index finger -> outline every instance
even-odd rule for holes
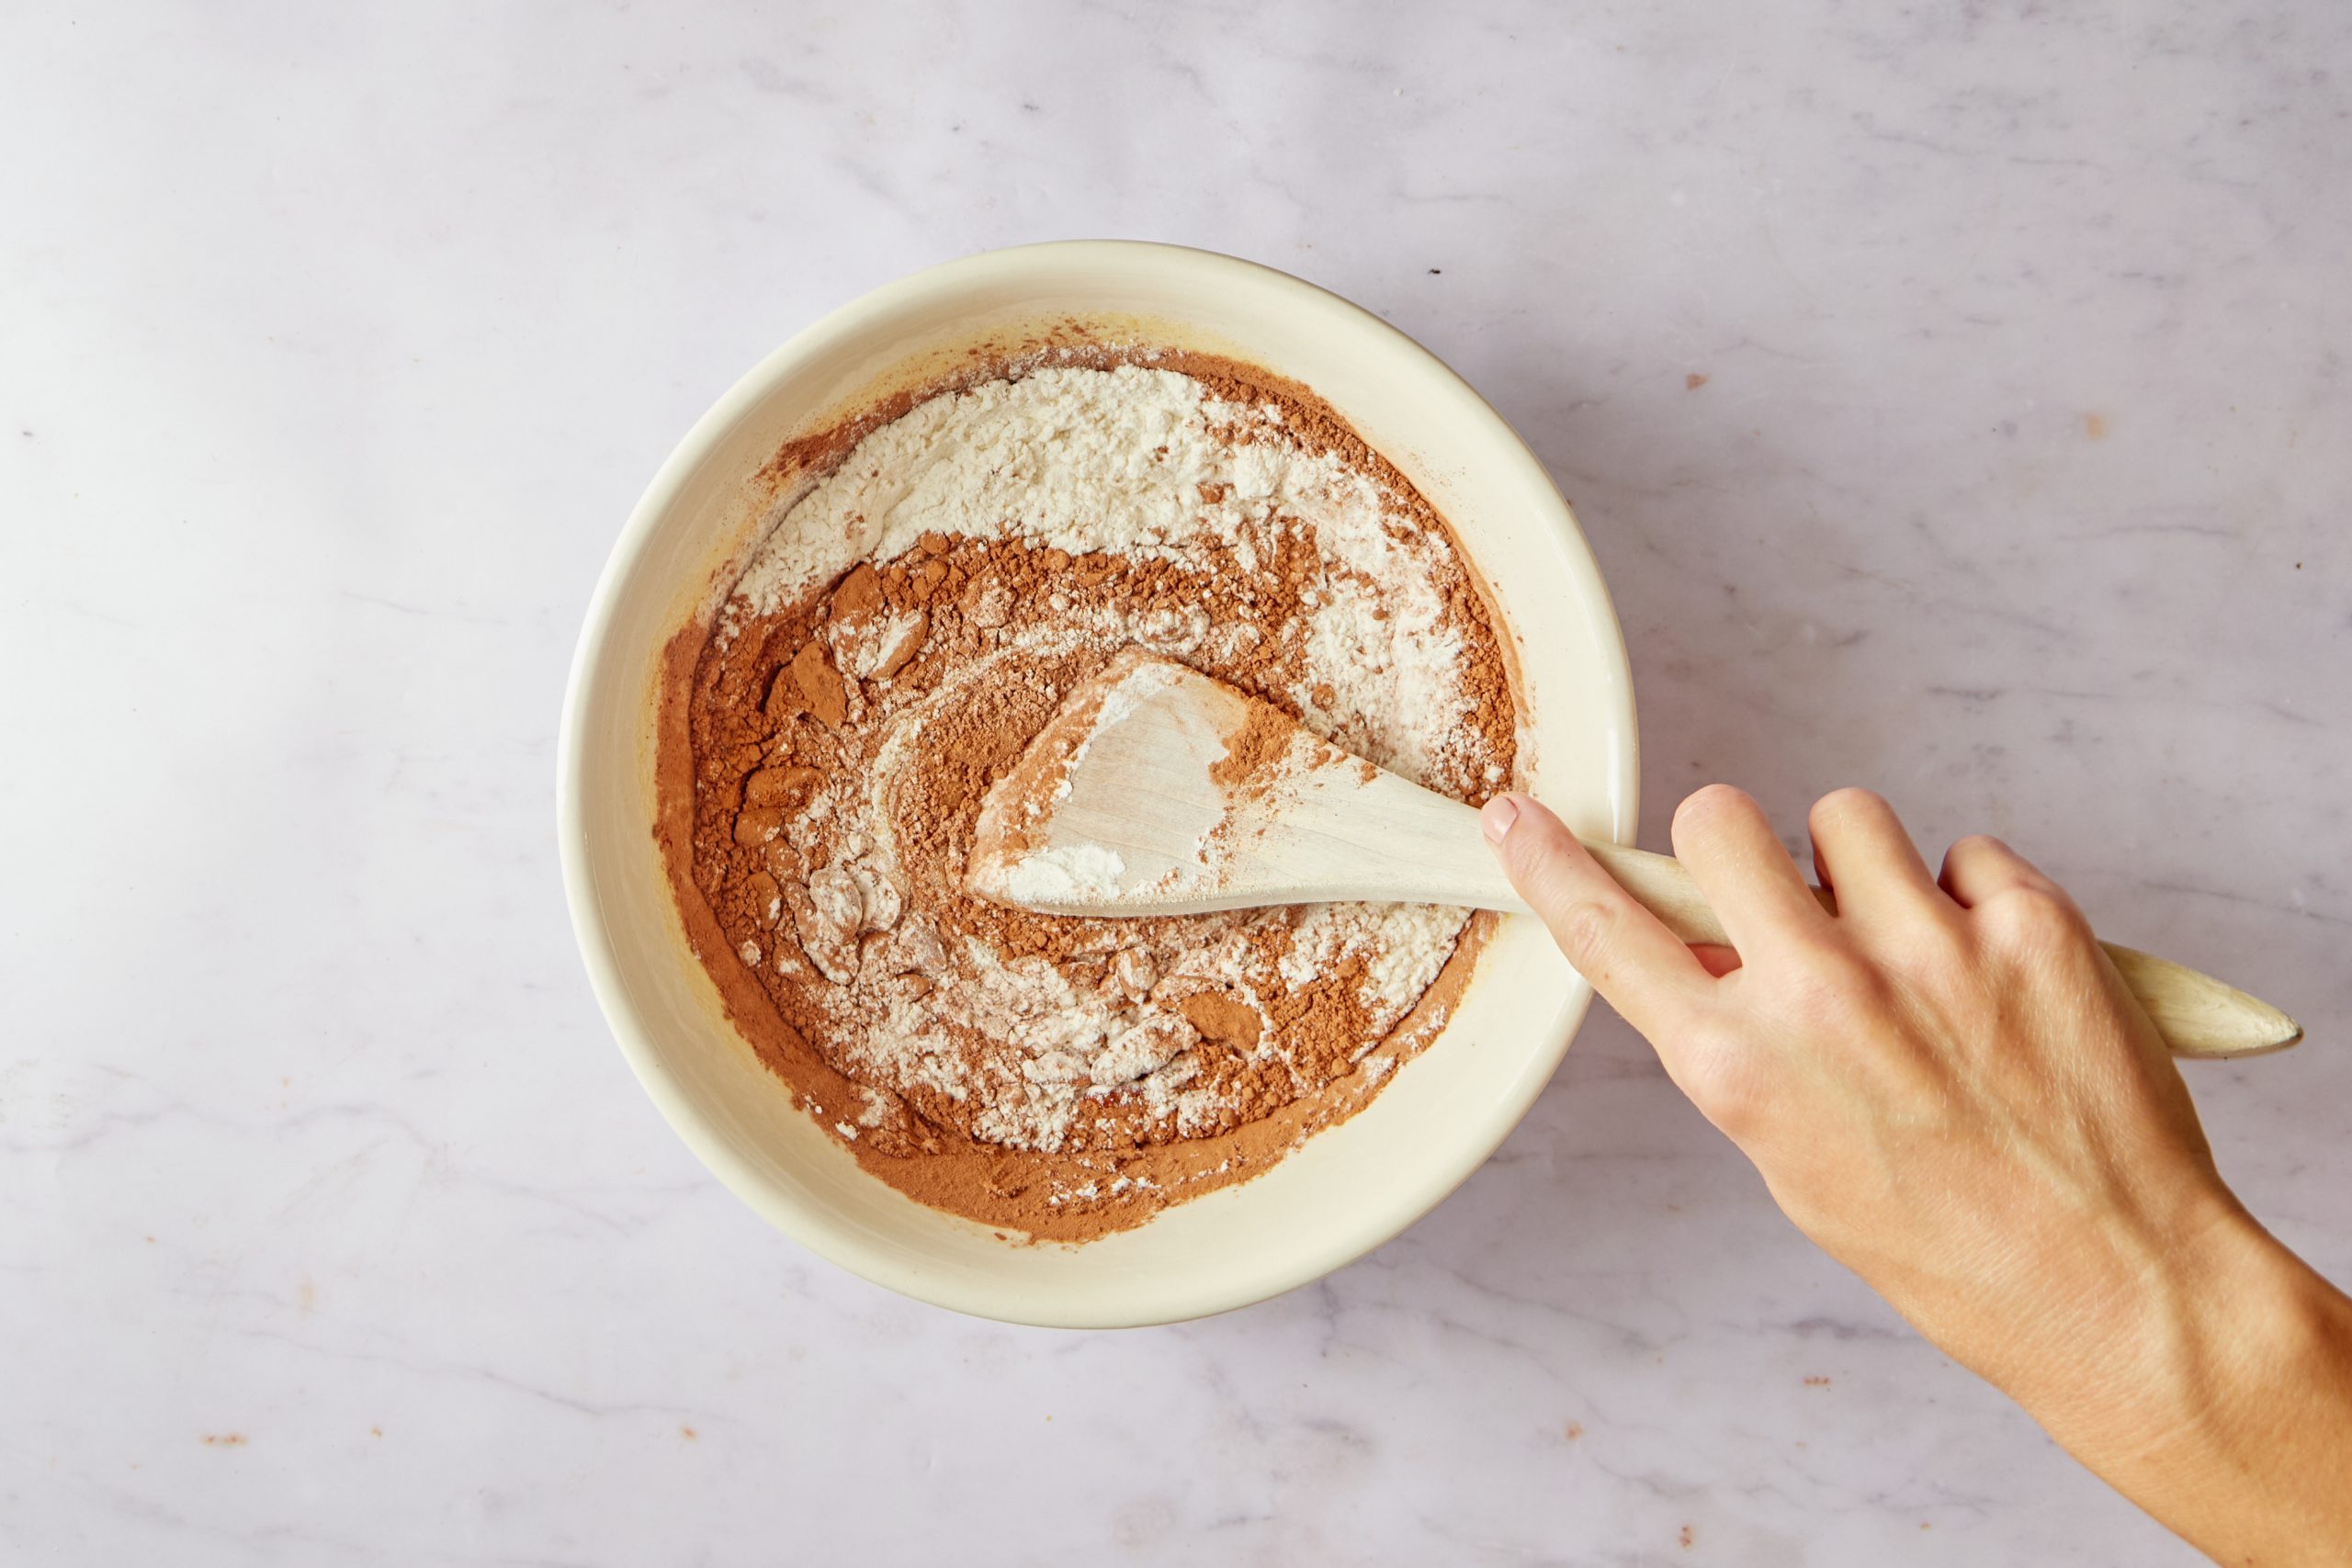
[[[1482,824],[1516,890],[1537,913],[1573,967],[1655,1045],[1679,1033],[1693,1014],[1713,996],[1715,980],[1688,946],[1620,886],[1548,809],[1526,795],[1507,795],[1489,802],[1481,813]]]

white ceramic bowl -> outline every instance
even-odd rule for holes
[[[899,1292],[972,1314],[1035,1325],[1106,1327],[1174,1321],[1237,1307],[1310,1281],[1392,1238],[1444,1198],[1498,1146],[1551,1077],[1590,998],[1532,920],[1508,920],[1484,952],[1450,1024],[1361,1113],[1319,1135],[1257,1179],[1168,1209],[1146,1225],[1080,1247],[1009,1245],[979,1225],[914,1203],[867,1173],[790,1100],[722,1016],[715,988],[687,948],[652,835],[655,693],[662,647],[743,557],[772,500],[754,477],[786,439],[825,428],[882,389],[918,382],[976,343],[1001,344],[1075,320],[1125,337],[1229,355],[1303,382],[1328,400],[1450,520],[1513,633],[1529,722],[1532,788],[1586,834],[1629,841],[1635,827],[1637,757],[1628,660],[1606,590],[1567,507],[1537,460],[1498,413],[1437,358],[1368,311],[1285,274],[1219,254],[1140,243],[1075,242],[1003,250],[941,265],[876,290],[810,326],[749,373],[684,436],[628,519],[595,592],[571,670],[560,747],[559,834],[571,916],[596,995],[632,1067],[670,1123],[718,1177],[775,1225],[830,1260]]]

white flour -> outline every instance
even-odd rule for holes
[[[1307,674],[1287,694],[1309,723],[1385,766],[1419,779],[1470,712],[1459,669],[1463,651],[1428,562],[1442,546],[1416,535],[1398,539],[1379,482],[1328,454],[1311,454],[1282,438],[1280,407],[1214,400],[1196,379],[1170,371],[1125,366],[1110,370],[1054,367],[932,399],[868,434],[832,473],[786,508],[741,576],[720,632],[786,606],[861,560],[893,558],[929,532],[991,540],[1018,535],[1056,549],[1184,559],[1184,546],[1213,536],[1250,567],[1252,526],[1280,514],[1307,525],[1327,570],[1323,599],[1309,615]],[[1191,619],[1127,628],[1134,641],[1179,654],[1214,632],[1196,610]]]

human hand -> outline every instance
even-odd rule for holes
[[[1838,910],[1824,910],[1752,799],[1718,784],[1687,799],[1673,822],[1674,849],[1714,908],[1736,951],[1688,948],[1611,880],[1549,811],[1523,795],[1489,803],[1483,820],[1512,880],[1578,971],[1653,1043],[1672,1080],[1750,1157],[1787,1216],[1950,1354],[2016,1396],[2063,1442],[2184,1534],[2191,1529],[2143,1494],[2180,1484],[2149,1480],[2121,1456],[2151,1451],[2150,1427],[2212,1415],[2266,1334],[2248,1331],[2247,1303],[2307,1302],[2328,1289],[2262,1233],[2222,1184],[2175,1064],[2067,895],[2019,854],[1989,837],[1961,840],[1932,876],[1886,802],[1860,789],[1829,795],[1810,814],[1815,863]],[[2333,1366],[2352,1385],[2352,1345]]]
[[[1855,789],[1826,796],[1811,814],[1817,874],[1838,894],[1838,914],[1823,910],[1753,799],[1724,785],[1694,794],[1674,818],[1673,844],[1738,950],[1690,950],[1621,890],[1544,807],[1511,796],[1521,814],[1498,844],[1509,871],[1578,970],[1654,1043],[1676,1084],[1752,1159],[1788,1217],[1955,1356],[2004,1385],[2023,1374],[2020,1315],[2069,1324],[2108,1282],[2233,1214],[2177,1070],[2064,891],[1997,840],[1968,839],[1954,846],[1939,884],[1883,799]]]

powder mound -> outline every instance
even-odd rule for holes
[[[1480,800],[1510,777],[1516,716],[1492,622],[1444,527],[1410,487],[1310,397],[1219,360],[1162,361],[1057,365],[940,392],[869,428],[783,505],[673,694],[689,743],[684,767],[662,781],[690,829],[669,844],[683,910],[739,1024],[811,1112],[875,1171],[926,1202],[1034,1235],[1078,1238],[1140,1222],[1159,1206],[1261,1169],[1305,1134],[1360,1105],[1436,1025],[1467,961],[1462,911],[1341,904],[1138,920],[1041,917],[973,897],[965,880],[980,805],[1069,694],[1125,648],[1144,648],[1232,682],[1343,748],[1461,799]],[[1029,873],[1080,890],[1116,879],[1118,865],[1036,854]]]

